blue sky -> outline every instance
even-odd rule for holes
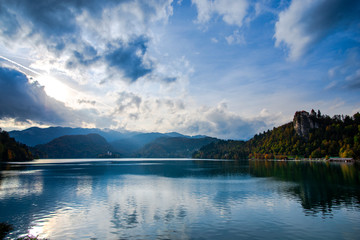
[[[352,115],[360,110],[360,2],[356,0],[301,0],[283,1],[261,0],[257,1],[241,0],[185,0],[181,1],[163,0],[127,0],[123,1],[79,0],[60,1],[0,0],[0,127],[7,130],[27,128],[31,126],[59,126],[107,128],[120,130],[169,132],[174,131],[189,135],[204,134],[220,138],[247,139],[257,133],[291,121],[295,111],[317,109],[327,115],[342,114]]]

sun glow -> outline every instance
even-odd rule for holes
[[[47,95],[65,103],[70,101],[73,96],[75,95],[75,91],[60,81],[53,77],[49,75],[41,75],[36,78],[36,79],[41,85],[45,87],[44,89]]]

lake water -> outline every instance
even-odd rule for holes
[[[7,222],[14,225],[15,230],[8,235],[11,239],[29,234],[52,240],[77,239],[328,239],[360,239],[360,175],[359,166],[355,164],[308,162],[244,161],[173,159],[84,159],[82,160],[39,160],[29,163],[2,165],[0,173],[0,222]]]

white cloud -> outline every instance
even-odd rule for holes
[[[87,85],[95,85],[103,79],[110,79],[123,80],[118,72],[109,71],[108,67],[109,63],[105,61],[104,56],[117,47],[122,47],[126,48],[128,43],[141,38],[151,41],[151,31],[150,26],[155,23],[165,23],[172,14],[172,0],[150,1],[129,1],[113,3],[94,0],[86,4],[75,4],[71,1],[67,3],[57,2],[49,15],[47,6],[52,3],[45,1],[21,1],[21,5],[15,1],[3,3],[4,12],[13,14],[7,22],[0,21],[8,27],[0,30],[0,47],[7,49],[10,54],[20,54],[25,52],[35,60],[30,63],[32,68],[44,71],[48,74],[53,74],[55,71],[74,85],[78,84],[83,88]],[[149,59],[146,48],[134,63],[140,65],[148,65]],[[134,47],[130,51],[134,50],[133,57],[138,53],[139,48]],[[11,31],[6,31],[10,27],[15,28]]]
[[[219,42],[217,38],[213,37],[212,39],[211,37],[211,42],[216,43],[218,43]]]
[[[209,21],[211,17],[212,11],[212,4],[213,4],[211,0],[192,0],[192,3],[196,5],[198,13],[197,20],[198,23],[205,23]]]
[[[328,90],[331,89],[337,90],[342,89],[348,89],[355,90],[360,88],[360,48],[354,48],[348,50],[346,54],[346,58],[344,61],[328,70],[328,76],[331,82],[324,88]]]
[[[314,47],[314,45],[330,34],[331,34],[335,31],[343,31],[351,27],[351,25],[359,21],[359,16],[358,11],[360,6],[359,1],[355,0],[344,1],[342,0],[315,0],[293,0],[288,8],[279,13],[279,18],[275,26],[275,31],[274,38],[276,39],[275,46],[279,47],[282,43],[289,48],[289,58],[292,60],[297,60],[307,52]]]
[[[230,25],[235,25],[239,26],[239,27],[243,25],[243,21],[246,15],[248,6],[248,2],[245,0],[192,0],[192,3],[196,5],[198,13],[197,20],[198,23],[205,23],[209,21],[213,15],[218,15],[222,17],[223,21]]]
[[[148,96],[137,94],[133,92],[119,92],[116,110],[112,115],[113,119],[118,119],[118,128],[124,128],[135,131],[148,131],[167,132],[176,131],[184,134],[195,135],[199,134],[212,136],[222,138],[245,139],[252,137],[257,132],[270,128],[269,122],[271,119],[271,125],[279,116],[272,116],[268,111],[265,117],[263,112],[254,118],[247,118],[240,115],[229,110],[226,102],[221,102],[216,106],[208,106],[204,105],[200,106],[194,104],[194,100],[188,95],[182,96],[164,97]]]
[[[223,17],[223,20],[227,23],[231,25],[233,25],[242,26],[243,22],[243,20],[245,17],[247,12],[248,4],[246,0],[217,0],[215,1],[214,2],[214,11]]]
[[[309,44],[313,42],[317,36],[314,35],[315,33],[306,32],[306,28],[305,24],[302,20],[304,15],[312,8],[316,1],[307,0],[301,1],[294,0],[288,9],[284,11],[279,14],[279,19],[275,27],[275,35],[276,41],[275,45],[278,47],[283,41],[289,48],[290,50],[290,58],[295,59],[299,58],[309,46]]]
[[[229,45],[235,44],[239,44],[241,45],[246,43],[244,36],[238,31],[240,30],[236,30],[232,33],[234,34],[228,35],[230,36],[225,37],[226,40]]]

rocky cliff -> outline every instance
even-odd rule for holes
[[[316,114],[314,110],[312,110],[311,113],[309,113],[305,111],[299,111],[295,113],[293,121],[293,125],[295,130],[298,135],[305,138],[306,139],[308,139],[309,133],[311,129],[320,127],[319,126]]]

